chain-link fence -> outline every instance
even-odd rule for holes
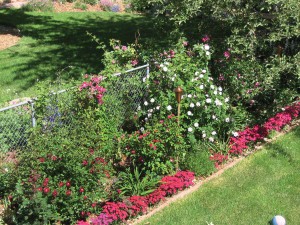
[[[50,132],[54,127],[59,129],[61,127],[72,129],[73,121],[76,117],[74,110],[74,106],[76,105],[74,97],[71,93],[72,92],[63,90],[56,93],[50,93],[47,97],[43,97],[43,106],[39,105],[38,101],[32,99],[8,106],[0,109],[0,152],[6,152],[24,148],[26,147],[31,128],[37,125],[41,126],[44,132]],[[115,74],[107,87],[106,87],[108,91],[105,94],[107,113],[114,117],[119,117],[119,120],[122,121],[118,128],[119,128],[130,120],[147,94],[147,87],[145,83],[149,76],[149,65],[145,65],[127,71],[123,73]]]

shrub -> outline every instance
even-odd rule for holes
[[[28,11],[37,11],[48,12],[52,12],[54,9],[53,4],[51,0],[31,0],[26,5],[22,7],[23,10]]]
[[[188,152],[184,162],[183,163],[183,169],[192,171],[194,172],[196,176],[207,176],[211,174],[215,171],[215,167],[214,163],[210,158],[210,154],[206,146],[202,144],[198,143],[190,152]]]
[[[79,1],[76,1],[74,5],[74,8],[77,9],[86,10],[87,9],[87,5],[86,4]]]
[[[113,2],[110,0],[101,0],[100,3],[101,6],[104,11],[110,11],[112,6],[113,6]]]

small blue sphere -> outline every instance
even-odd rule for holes
[[[271,222],[272,225],[286,225],[286,221],[285,218],[279,215],[275,215],[277,216],[274,216]]]

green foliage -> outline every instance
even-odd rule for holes
[[[74,5],[74,8],[77,9],[86,10],[87,9],[87,5],[85,3],[78,1],[76,1]]]
[[[182,164],[183,169],[189,170],[194,172],[196,176],[207,176],[211,174],[215,171],[215,167],[214,163],[210,158],[210,154],[207,149],[208,149],[206,145],[199,143],[197,143],[187,154],[186,158]]]
[[[51,0],[30,0],[22,9],[25,11],[35,11],[48,12],[52,12],[54,9],[53,4]]]
[[[158,175],[168,174],[178,168],[178,163],[183,160],[186,153],[186,143],[182,134],[182,128],[178,126],[176,118],[174,115],[170,115],[170,116],[160,120],[155,120],[151,123],[146,123],[145,127],[141,127],[142,131],[138,131],[132,134],[124,135],[120,138],[120,150],[119,154],[120,165],[126,166],[137,167],[139,171],[147,171],[150,173]]]
[[[91,79],[93,86],[86,86],[82,85],[77,89],[71,89],[67,92],[56,94],[55,93],[40,95],[36,102],[37,127],[33,129],[29,142],[29,149],[20,153],[20,161],[13,176],[17,182],[12,191],[13,200],[12,204],[17,206],[14,211],[13,219],[18,223],[27,224],[32,223],[41,224],[53,223],[59,221],[66,223],[75,222],[78,218],[87,216],[87,213],[101,213],[100,204],[110,198],[109,178],[114,174],[111,159],[116,148],[114,138],[119,135],[112,116],[108,115],[105,110],[105,104],[99,96],[105,89],[99,86],[101,79],[93,75]],[[97,93],[91,88],[98,87]]]
[[[24,105],[4,111],[0,113],[0,152],[5,153],[9,151],[19,150],[27,146],[26,140],[28,136],[28,131],[32,125],[31,124],[31,112],[29,103]]]
[[[148,194],[154,191],[159,181],[159,178],[148,174],[144,175],[142,171],[140,173],[138,169],[139,168],[134,168],[132,173],[128,168],[125,172],[121,172],[118,176],[118,180],[116,184],[116,188],[117,188],[121,191],[120,194],[124,196],[135,196],[133,195],[143,196]]]

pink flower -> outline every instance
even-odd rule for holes
[[[227,59],[231,58],[230,57],[230,52],[229,51],[225,51],[224,53],[224,57]]]
[[[203,43],[210,41],[210,39],[208,35],[206,35],[202,38],[202,42],[205,42]]]
[[[136,66],[138,64],[138,60],[135,59],[131,61],[132,66]]]
[[[188,42],[187,41],[183,41],[183,46],[188,46]]]
[[[120,48],[120,46],[115,46],[115,50],[119,50]]]
[[[127,47],[126,46],[122,46],[122,50],[125,51],[127,50]]]

